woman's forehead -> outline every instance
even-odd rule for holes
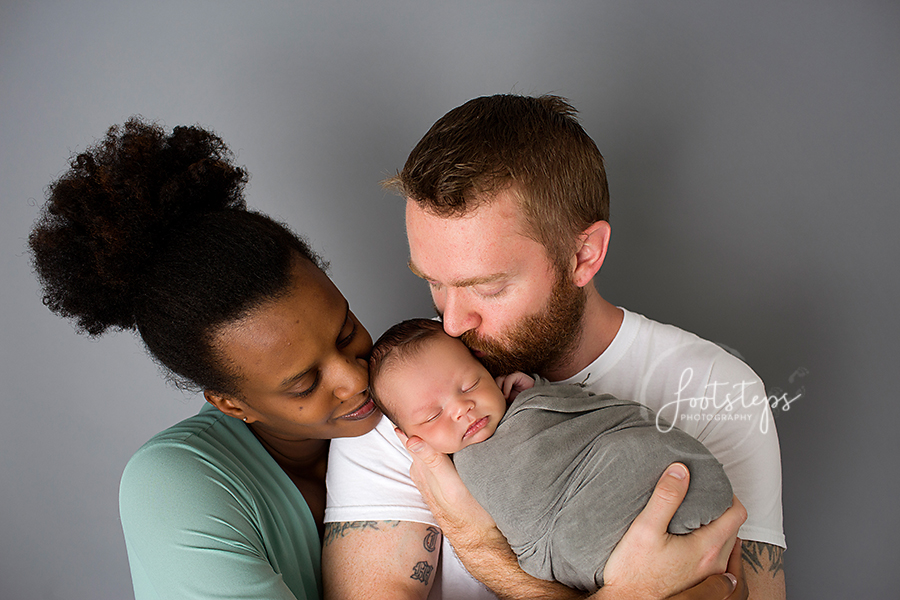
[[[221,328],[216,336],[216,347],[244,377],[255,374],[277,378],[282,370],[290,371],[315,361],[317,355],[334,344],[347,317],[349,309],[347,302],[326,275],[310,263],[309,268],[300,267],[295,271],[290,288],[286,293],[256,308],[242,318]]]

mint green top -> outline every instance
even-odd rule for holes
[[[267,600],[302,600],[322,598],[320,541],[315,522],[299,490],[271,457],[243,422],[225,415],[208,404],[198,414],[154,436],[128,462],[120,484],[120,510],[136,600],[180,599],[205,600],[216,598]]]

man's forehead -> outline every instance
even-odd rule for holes
[[[462,216],[441,216],[421,207],[414,202],[408,201],[406,213],[406,229],[411,255],[415,264],[421,268],[426,267],[423,263],[436,257],[454,252],[469,255],[480,251],[488,260],[491,254],[506,251],[512,251],[523,242],[530,239],[526,234],[523,219],[515,206],[509,201],[496,200]]]
[[[409,266],[413,273],[426,280],[457,287],[463,287],[494,282],[513,275],[536,259],[542,261],[547,260],[547,253],[543,245],[524,235],[516,225],[516,214],[509,211],[490,209],[476,212],[473,216],[462,218],[444,218],[430,215],[419,209],[407,211],[407,236],[409,243]]]

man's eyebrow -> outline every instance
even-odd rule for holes
[[[312,366],[297,374],[285,378],[280,384],[279,389],[288,389],[312,371],[316,366]],[[349,318],[350,318],[350,308],[349,303],[345,298],[345,317],[341,324],[338,334],[338,336]]]
[[[413,263],[414,262],[410,259],[407,264],[411,272],[416,276],[422,279],[426,280],[430,279]]]
[[[452,281],[445,285],[458,288],[469,287],[491,283],[507,278],[508,274],[504,272],[500,272],[483,276],[479,276],[466,279]],[[408,263],[408,267],[412,273],[418,277],[427,281],[436,281],[424,273],[410,260]]]

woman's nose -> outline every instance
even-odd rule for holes
[[[342,359],[337,375],[339,379],[334,392],[335,396],[343,401],[354,397],[366,391],[368,387],[368,366],[365,359],[355,357],[351,358],[347,357]]]

